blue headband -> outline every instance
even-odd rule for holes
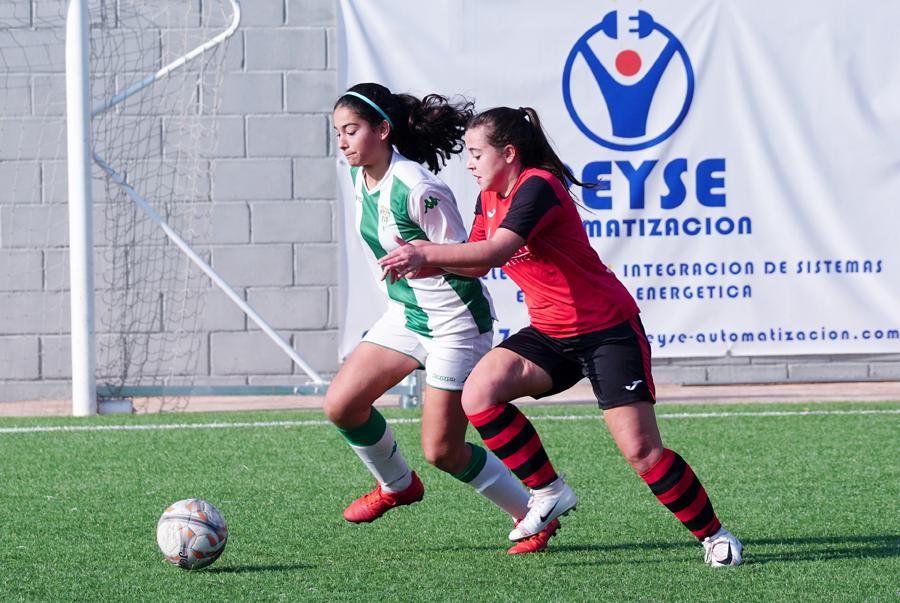
[[[391,129],[394,129],[394,124],[385,111],[381,108],[374,102],[365,96],[361,94],[354,91],[348,91],[344,93],[344,97],[345,96],[349,95],[357,98],[363,101],[369,105],[374,109],[388,122]]]

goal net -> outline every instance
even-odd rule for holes
[[[93,255],[97,392],[102,396],[129,395],[127,390],[164,393],[203,382],[209,371],[209,325],[204,324],[204,304],[217,277],[209,268],[211,199],[219,92],[226,69],[239,69],[241,57],[226,50],[240,15],[237,0],[92,0],[87,3],[89,31],[90,138],[92,147]],[[0,5],[0,173],[4,185],[0,197],[4,207],[0,245],[3,262],[0,296],[10,300],[24,320],[0,325],[0,332],[18,335],[26,348],[33,339],[39,348],[38,380],[44,389],[55,385],[63,395],[70,376],[67,231],[65,46],[67,3],[61,0],[7,0]],[[217,283],[239,306],[242,300],[222,282]],[[54,395],[36,388],[35,398]],[[167,396],[173,405],[182,404],[183,398]]]

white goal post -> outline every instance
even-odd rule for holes
[[[70,0],[66,20],[66,105],[68,146],[71,320],[72,372],[72,412],[76,417],[97,414],[96,363],[95,359],[94,260],[93,256],[91,178],[92,162],[101,168],[111,183],[127,196],[155,226],[280,348],[305,372],[312,382],[308,393],[323,391],[326,381],[237,294],[143,196],[141,191],[130,182],[126,170],[119,171],[108,157],[101,157],[91,141],[92,120],[116,110],[126,100],[143,93],[178,70],[188,69],[191,62],[213,51],[234,34],[240,21],[240,6],[238,0],[230,0],[231,20],[223,30],[145,76],[91,107],[90,32],[87,0]],[[135,388],[130,394],[124,386],[117,389],[119,395],[133,395],[137,392],[147,395],[181,395],[212,390],[182,386],[167,389],[158,387]]]
[[[94,330],[94,270],[93,259],[91,175],[90,158],[90,91],[88,78],[89,50],[87,10],[86,0],[71,0],[67,10],[65,55],[69,210],[69,250],[72,380],[72,412],[75,417],[97,414],[97,405],[95,371],[96,364]]]
[[[273,200],[257,189],[242,197],[243,165],[249,165],[246,185],[257,178],[253,165],[274,165],[293,182],[300,164],[283,152],[273,159],[250,150],[251,122],[293,120],[292,108],[255,115],[256,99],[247,102],[259,81],[273,82],[282,75],[248,66],[246,44],[255,37],[240,29],[240,0],[5,0],[0,5],[0,240],[0,402],[51,401],[79,417],[103,412],[183,410],[195,396],[283,396],[324,394],[329,383],[304,361],[306,346],[322,350],[331,341],[336,290],[317,275],[320,267],[301,264],[326,246],[294,240],[286,222],[275,223],[287,206],[292,216],[306,215],[278,189]],[[416,376],[391,389],[404,407],[418,404],[421,387]]]

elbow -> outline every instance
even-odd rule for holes
[[[523,250],[528,251],[524,247],[526,243],[520,237],[515,237],[516,240],[499,242],[491,246],[486,256],[486,265],[495,268],[502,268],[518,253]]]
[[[506,265],[512,256],[506,253],[494,255],[490,260],[488,266],[492,268],[501,268]]]

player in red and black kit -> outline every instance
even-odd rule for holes
[[[464,138],[470,157],[467,165],[481,188],[469,243],[450,245],[402,245],[379,262],[391,279],[432,265],[466,276],[482,276],[491,267],[502,267],[524,293],[531,324],[507,339],[482,358],[466,381],[461,404],[487,446],[533,491],[531,509],[510,534],[510,540],[522,540],[539,532],[576,506],[576,495],[554,469],[532,424],[510,401],[526,395],[538,398],[566,390],[585,377],[589,379],[609,430],[621,453],[659,499],[703,544],[706,562],[715,567],[738,565],[742,560],[742,544],[723,528],[700,481],[681,456],[663,446],[654,413],[655,394],[651,372],[649,346],[633,297],[591,248],[575,204],[564,183],[581,184],[553,151],[533,109],[500,107],[480,113],[471,120]]]

